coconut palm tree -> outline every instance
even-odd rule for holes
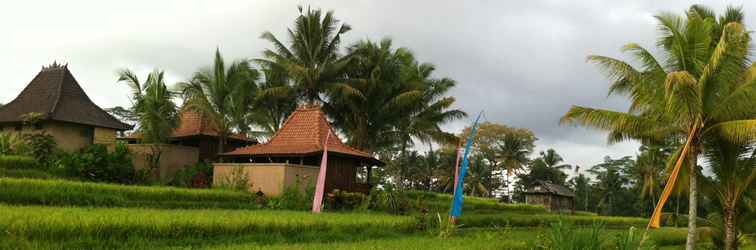
[[[671,137],[684,138],[685,143],[673,154],[672,169],[678,169],[684,164],[688,165],[689,176],[689,222],[686,249],[694,249],[696,240],[697,194],[696,184],[697,158],[703,151],[703,138],[710,136],[720,136],[737,143],[743,143],[753,139],[756,120],[752,120],[755,111],[752,97],[756,92],[756,84],[752,68],[747,65],[747,56],[750,46],[749,36],[740,22],[742,15],[737,15],[738,10],[729,8],[727,14],[717,20],[701,6],[695,6],[687,12],[687,18],[666,13],[657,16],[662,34],[658,44],[667,60],[658,60],[646,49],[636,44],[626,45],[623,50],[632,53],[643,65],[638,69],[621,60],[599,56],[590,56],[589,60],[600,65],[614,82],[610,89],[610,93],[628,94],[631,98],[631,106],[629,112],[621,112],[577,106],[573,106],[562,119],[562,123],[573,123],[610,131],[610,141],[619,141],[632,138],[647,141],[658,141]],[[713,41],[718,29],[722,33]]]
[[[258,137],[268,138],[278,131],[289,116],[297,107],[296,99],[297,95],[285,70],[269,64],[261,64],[260,71],[264,77],[260,82],[258,92],[254,102],[254,108],[251,114],[255,123],[261,130],[256,133]]]
[[[402,70],[407,66],[403,57],[412,56],[403,48],[395,49],[391,47],[392,42],[387,38],[378,43],[367,41],[359,42],[349,48],[349,53],[353,59],[346,71],[349,77],[348,83],[355,92],[335,92],[331,94],[329,103],[324,104],[324,109],[334,120],[334,124],[343,130],[347,136],[349,144],[369,152],[374,152],[387,149],[397,143],[396,128],[399,123],[409,115],[409,110],[418,106],[422,102],[423,86],[418,84],[412,85],[402,80]]]
[[[142,142],[151,144],[150,148],[151,152],[148,154],[146,159],[151,170],[159,168],[160,160],[163,152],[162,148],[159,144],[166,143],[172,134],[173,130],[178,126],[179,121],[177,108],[172,99],[177,94],[169,90],[165,83],[164,72],[156,69],[149,74],[145,82],[140,82],[136,74],[128,69],[123,69],[118,72],[119,77],[117,82],[123,82],[132,88],[132,107],[130,113],[133,113],[139,125],[138,130],[142,135]]]
[[[640,149],[640,153],[636,158],[635,164],[634,164],[628,169],[623,170],[632,178],[639,189],[640,193],[639,198],[644,201],[648,198],[650,198],[651,211],[656,203],[656,197],[660,182],[662,172],[669,154],[663,150],[665,149],[657,145],[643,145]]]
[[[440,126],[446,123],[466,117],[467,115],[464,111],[452,108],[455,102],[455,97],[447,96],[447,92],[457,84],[454,80],[447,78],[431,78],[431,74],[435,71],[435,66],[428,63],[420,63],[410,54],[403,56],[406,65],[410,65],[403,70],[403,81],[410,85],[421,86],[420,101],[416,102],[401,113],[403,118],[396,127],[396,135],[399,139],[399,143],[402,152],[406,151],[406,148],[413,145],[415,140],[428,144],[433,142],[444,143],[456,143],[459,139],[454,134],[443,131]]]
[[[202,113],[207,117],[218,127],[219,139],[218,153],[225,153],[225,145],[229,134],[235,129],[242,133],[249,132],[252,121],[248,115],[253,108],[253,104],[257,88],[256,82],[259,77],[259,73],[250,67],[249,61],[237,61],[226,67],[220,52],[217,48],[212,68],[197,71],[189,82],[181,83],[179,87],[182,91],[185,101],[184,108]]]
[[[177,94],[169,90],[165,83],[164,72],[156,69],[150,73],[145,81],[141,82],[135,73],[128,69],[123,69],[118,72],[118,82],[122,82],[128,85],[132,90],[132,107],[130,113],[134,114],[139,125],[138,130],[142,135],[142,139],[144,143],[164,143],[168,141],[174,129],[178,124],[178,114],[176,105],[172,100]]]
[[[512,197],[510,177],[512,174],[525,168],[530,160],[529,156],[533,151],[536,138],[530,130],[524,129],[513,129],[513,131],[504,134],[502,140],[498,144],[499,157],[501,158],[502,165],[506,172],[506,176],[507,194],[511,202]]]
[[[342,34],[351,30],[350,26],[335,19],[332,11],[327,11],[324,16],[320,9],[309,9],[303,10],[302,6],[298,6],[299,14],[294,23],[294,27],[288,29],[289,40],[288,47],[278,38],[270,32],[264,32],[260,38],[268,41],[273,45],[273,49],[267,49],[263,51],[264,58],[256,60],[262,64],[272,65],[285,70],[288,76],[295,83],[294,88],[300,97],[309,104],[313,104],[317,101],[322,101],[321,95],[334,88],[345,88],[343,84],[339,87],[335,87],[336,83],[343,83],[343,72],[350,58],[340,56],[338,52]]]
[[[752,144],[746,145],[733,144],[727,141],[717,138],[706,140],[705,144],[707,149],[706,158],[715,176],[711,179],[707,178],[702,178],[704,186],[704,192],[714,200],[716,205],[721,209],[721,220],[724,233],[724,249],[736,249],[738,237],[738,226],[740,211],[738,209],[745,193],[752,189],[756,175],[756,153]]]

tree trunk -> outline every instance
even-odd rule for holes
[[[724,242],[725,246],[725,250],[732,250],[737,249],[736,241],[737,241],[736,216],[736,209],[735,204],[726,204],[724,210],[724,220],[725,238]]]
[[[686,242],[686,250],[695,250],[696,245],[697,227],[696,223],[697,215],[697,154],[698,150],[691,150],[691,152],[688,157],[689,157],[689,202],[688,225],[688,230]]]

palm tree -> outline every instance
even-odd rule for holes
[[[610,131],[610,141],[619,141],[632,138],[647,141],[657,141],[672,137],[684,137],[686,142],[673,154],[674,169],[679,169],[684,162],[688,165],[689,176],[689,222],[686,249],[694,249],[696,240],[697,194],[696,186],[697,158],[703,150],[702,143],[705,136],[722,136],[734,142],[746,142],[754,136],[753,130],[756,120],[750,120],[756,112],[751,96],[756,92],[756,83],[751,80],[754,76],[746,65],[750,39],[741,23],[742,14],[737,14],[739,10],[729,8],[726,15],[716,21],[710,11],[700,6],[694,6],[687,13],[687,18],[666,14],[657,16],[663,34],[659,41],[659,45],[666,57],[662,64],[647,50],[636,44],[625,45],[624,50],[632,53],[643,64],[640,70],[621,60],[599,56],[590,56],[589,60],[602,66],[614,82],[610,89],[610,93],[628,94],[632,98],[629,112],[621,112],[577,106],[573,106],[562,119],[562,123],[574,123]],[[715,36],[718,30],[722,30],[720,36]]]
[[[268,138],[278,131],[290,114],[296,109],[297,105],[296,101],[297,95],[290,82],[285,70],[269,64],[261,64],[260,72],[262,72],[264,78],[259,84],[258,94],[255,99],[254,108],[251,114],[252,115],[256,125],[260,127],[263,131],[258,131],[258,136]]]
[[[715,176],[713,179],[706,178],[702,178],[705,187],[704,192],[713,198],[715,204],[721,209],[722,213],[721,219],[724,230],[724,249],[735,249],[737,245],[738,235],[738,225],[740,211],[738,209],[745,193],[752,188],[756,174],[756,152],[754,152],[754,145],[741,145],[733,144],[721,139],[711,139],[706,142],[707,150],[706,155]]]
[[[177,108],[172,99],[176,94],[169,90],[164,81],[164,72],[156,69],[148,75],[147,80],[142,83],[134,73],[128,69],[123,69],[118,72],[119,77],[118,82],[126,83],[132,90],[132,105],[131,112],[135,115],[139,125],[138,131],[142,133],[142,139],[144,143],[164,143],[168,141],[174,129],[178,124],[178,119]]]
[[[397,144],[396,127],[410,114],[406,111],[414,108],[423,101],[422,96],[423,90],[421,85],[412,85],[402,80],[402,71],[406,66],[402,57],[411,56],[404,48],[395,49],[391,48],[391,40],[385,39],[378,44],[368,41],[362,41],[350,47],[349,54],[353,57],[346,71],[349,77],[348,83],[353,92],[338,91],[331,94],[329,103],[324,104],[324,110],[332,116],[335,125],[344,131],[351,145],[369,152],[374,152],[387,149]]]
[[[530,130],[522,129],[513,129],[515,130],[504,134],[502,141],[498,143],[499,155],[501,159],[503,166],[506,171],[506,178],[507,192],[510,202],[512,199],[510,177],[513,173],[524,169],[530,160],[529,156],[533,151],[534,147],[534,143],[536,139],[534,135]]]
[[[249,132],[252,121],[248,115],[253,108],[253,103],[257,88],[256,81],[259,77],[258,72],[250,67],[248,61],[239,61],[232,63],[229,67],[225,67],[224,60],[219,51],[216,50],[214,61],[212,68],[201,70],[195,73],[190,81],[182,83],[179,87],[182,91],[185,99],[185,109],[197,111],[205,115],[218,127],[219,139],[218,153],[225,153],[225,145],[229,134],[235,129],[241,133]]]
[[[263,51],[264,59],[256,60],[262,64],[272,65],[285,70],[287,74],[295,83],[295,89],[300,97],[309,104],[313,104],[317,101],[322,101],[321,95],[332,88],[343,80],[343,71],[350,58],[340,56],[338,52],[342,34],[346,33],[351,29],[349,25],[342,23],[335,19],[332,11],[327,11],[324,16],[320,9],[313,10],[308,7],[306,11],[299,5],[300,14],[295,20],[293,29],[288,29],[290,42],[288,47],[270,32],[264,32],[260,38],[268,41],[273,45],[273,49],[267,49]]]
[[[663,168],[668,155],[664,152],[662,147],[655,145],[644,146],[640,148],[641,153],[636,158],[635,164],[632,165],[630,169],[626,169],[625,172],[634,179],[637,186],[640,190],[640,194],[639,198],[645,201],[647,197],[651,197],[651,211],[656,203],[655,197],[658,189]]]
[[[403,57],[407,66],[403,71],[404,76],[403,81],[413,85],[421,86],[420,100],[410,107],[406,108],[402,113],[403,118],[399,123],[396,130],[401,148],[401,153],[405,151],[407,147],[413,145],[415,139],[427,144],[432,142],[447,143],[456,143],[458,139],[454,134],[443,131],[440,126],[446,123],[466,117],[467,115],[464,111],[451,108],[455,102],[455,98],[450,96],[446,96],[447,92],[457,84],[454,80],[447,78],[431,78],[431,75],[435,69],[434,65],[427,63],[419,63],[411,54],[407,54]]]
[[[163,71],[155,69],[148,76],[146,81],[142,83],[132,71],[127,69],[123,69],[118,72],[119,77],[118,82],[123,82],[130,86],[132,90],[132,106],[130,113],[134,114],[139,125],[138,130],[142,135],[142,141],[152,145],[150,146],[151,152],[147,156],[147,161],[151,170],[159,168],[160,161],[162,154],[162,148],[159,144],[167,142],[172,134],[174,129],[178,126],[179,121],[177,108],[172,99],[177,94],[169,90],[165,83]]]

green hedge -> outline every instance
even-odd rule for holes
[[[11,155],[0,155],[0,169],[36,169],[38,166],[37,161],[32,157],[27,156]]]
[[[79,206],[110,207],[143,207],[166,208],[217,208],[238,209],[255,208],[254,197],[251,193],[227,190],[209,189],[196,189],[165,187],[133,186],[114,184],[93,183],[64,180],[51,180],[0,178],[0,203],[23,205]]]

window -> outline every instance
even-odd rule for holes
[[[81,129],[80,135],[85,138],[88,143],[91,144],[94,142],[94,128],[92,127],[85,127]]]

